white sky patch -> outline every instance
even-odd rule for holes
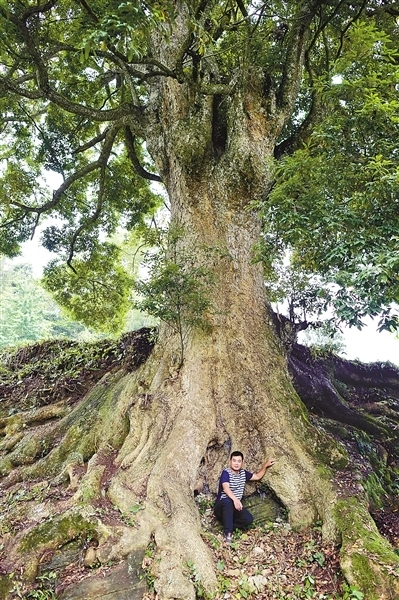
[[[377,332],[377,322],[368,319],[366,327],[361,330],[354,328],[345,328],[344,335],[346,347],[346,352],[342,357],[352,360],[357,358],[363,362],[390,362],[399,365],[399,340],[396,334],[391,333],[387,331]]]
[[[399,339],[396,334],[385,331],[381,332],[377,331],[377,322],[369,318],[365,318],[365,326],[360,330],[354,327],[342,327],[343,342],[346,348],[339,355],[348,360],[358,360],[365,363],[378,362],[390,362],[399,366]],[[299,343],[302,343],[307,331],[299,333],[298,337]]]
[[[21,245],[22,254],[11,262],[14,264],[22,263],[31,265],[33,274],[35,278],[39,278],[42,276],[44,268],[49,261],[56,258],[56,254],[49,251],[38,243],[38,235],[36,234],[33,240],[29,240]]]

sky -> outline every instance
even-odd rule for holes
[[[359,360],[364,363],[379,362],[390,362],[399,366],[399,340],[395,334],[385,331],[377,332],[377,320],[373,321],[369,318],[362,330],[352,327],[343,328],[342,332],[344,340],[345,348],[339,355],[348,360]],[[303,343],[301,338],[306,335],[306,331],[299,334],[299,342]]]
[[[386,331],[380,332],[376,330],[377,326],[377,322],[370,319],[366,328],[360,331],[355,328],[346,329],[344,333],[346,346],[346,353],[342,356],[351,360],[358,359],[364,362],[382,362],[389,361],[395,364],[399,365],[399,339],[393,334]]]

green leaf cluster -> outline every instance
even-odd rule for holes
[[[179,335],[181,347],[180,363],[183,359],[184,344],[188,334],[194,328],[208,330],[210,326],[206,316],[212,311],[211,290],[215,283],[215,279],[211,269],[206,264],[211,250],[183,244],[184,230],[179,223],[174,222],[167,232],[160,231],[159,244],[158,249],[148,251],[143,262],[144,267],[148,273],[148,277],[136,281],[135,288],[139,295],[139,299],[135,301],[136,308],[146,312],[169,325]]]
[[[119,263],[120,249],[116,246],[109,243],[97,247],[91,254],[89,260],[79,259],[75,261],[76,269],[72,270],[62,262],[58,260],[53,261],[44,269],[43,284],[46,290],[50,292],[60,306],[64,307],[71,316],[78,321],[90,323],[94,330],[115,332],[121,330],[126,315],[131,305],[130,296],[133,281],[131,277]]]
[[[119,2],[114,0],[106,3],[102,1],[91,3],[93,18],[86,27],[87,32],[82,41],[82,51],[81,61],[86,62],[90,54],[100,50],[105,50],[109,47],[121,53],[127,57],[128,62],[141,58],[146,54],[149,34],[152,29],[165,21],[167,14],[170,18],[173,14],[172,3],[164,1],[145,3],[138,0],[133,1]]]
[[[398,318],[393,306],[399,302],[399,158],[397,150],[399,131],[398,108],[399,57],[394,41],[375,24],[359,22],[347,37],[345,57],[337,61],[329,82],[325,82],[323,93],[324,117],[304,145],[293,154],[284,158],[276,168],[276,183],[263,210],[265,221],[265,255],[281,257],[287,248],[291,249],[294,268],[307,273],[320,274],[329,287],[331,304],[341,320],[360,327],[365,316],[381,316],[380,328],[398,327]]]

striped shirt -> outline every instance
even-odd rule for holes
[[[217,499],[218,500],[229,497],[223,492],[223,483],[229,483],[231,490],[240,501],[244,493],[245,483],[251,479],[253,473],[248,471],[244,469],[240,469],[238,473],[234,473],[231,468],[226,468],[228,469],[223,470],[220,478]]]

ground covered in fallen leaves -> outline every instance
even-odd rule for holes
[[[339,567],[339,556],[336,548],[323,545],[319,528],[306,529],[300,532],[294,531],[287,522],[279,519],[262,527],[255,527],[245,532],[236,531],[233,536],[233,541],[230,547],[224,543],[222,531],[212,513],[212,507],[208,507],[202,514],[203,536],[212,550],[219,577],[219,598],[227,599],[252,597],[260,600],[312,598],[324,599],[331,598],[342,598],[344,582]]]
[[[228,546],[224,541],[221,527],[213,516],[211,499],[199,496],[197,500],[201,516],[203,538],[211,550],[218,575],[218,592],[213,600],[238,600],[242,599],[261,600],[302,600],[312,598],[318,600],[363,600],[363,594],[346,583],[341,573],[339,565],[339,548],[323,544],[320,527],[315,527],[295,532],[285,520],[279,519],[261,527],[257,526],[245,532],[234,531],[232,544]],[[194,565],[187,564],[187,573],[191,578],[196,588],[198,598],[206,598]],[[144,568],[150,576],[152,559],[149,555],[144,562]],[[157,600],[157,594],[153,592],[145,595],[145,600]]]

